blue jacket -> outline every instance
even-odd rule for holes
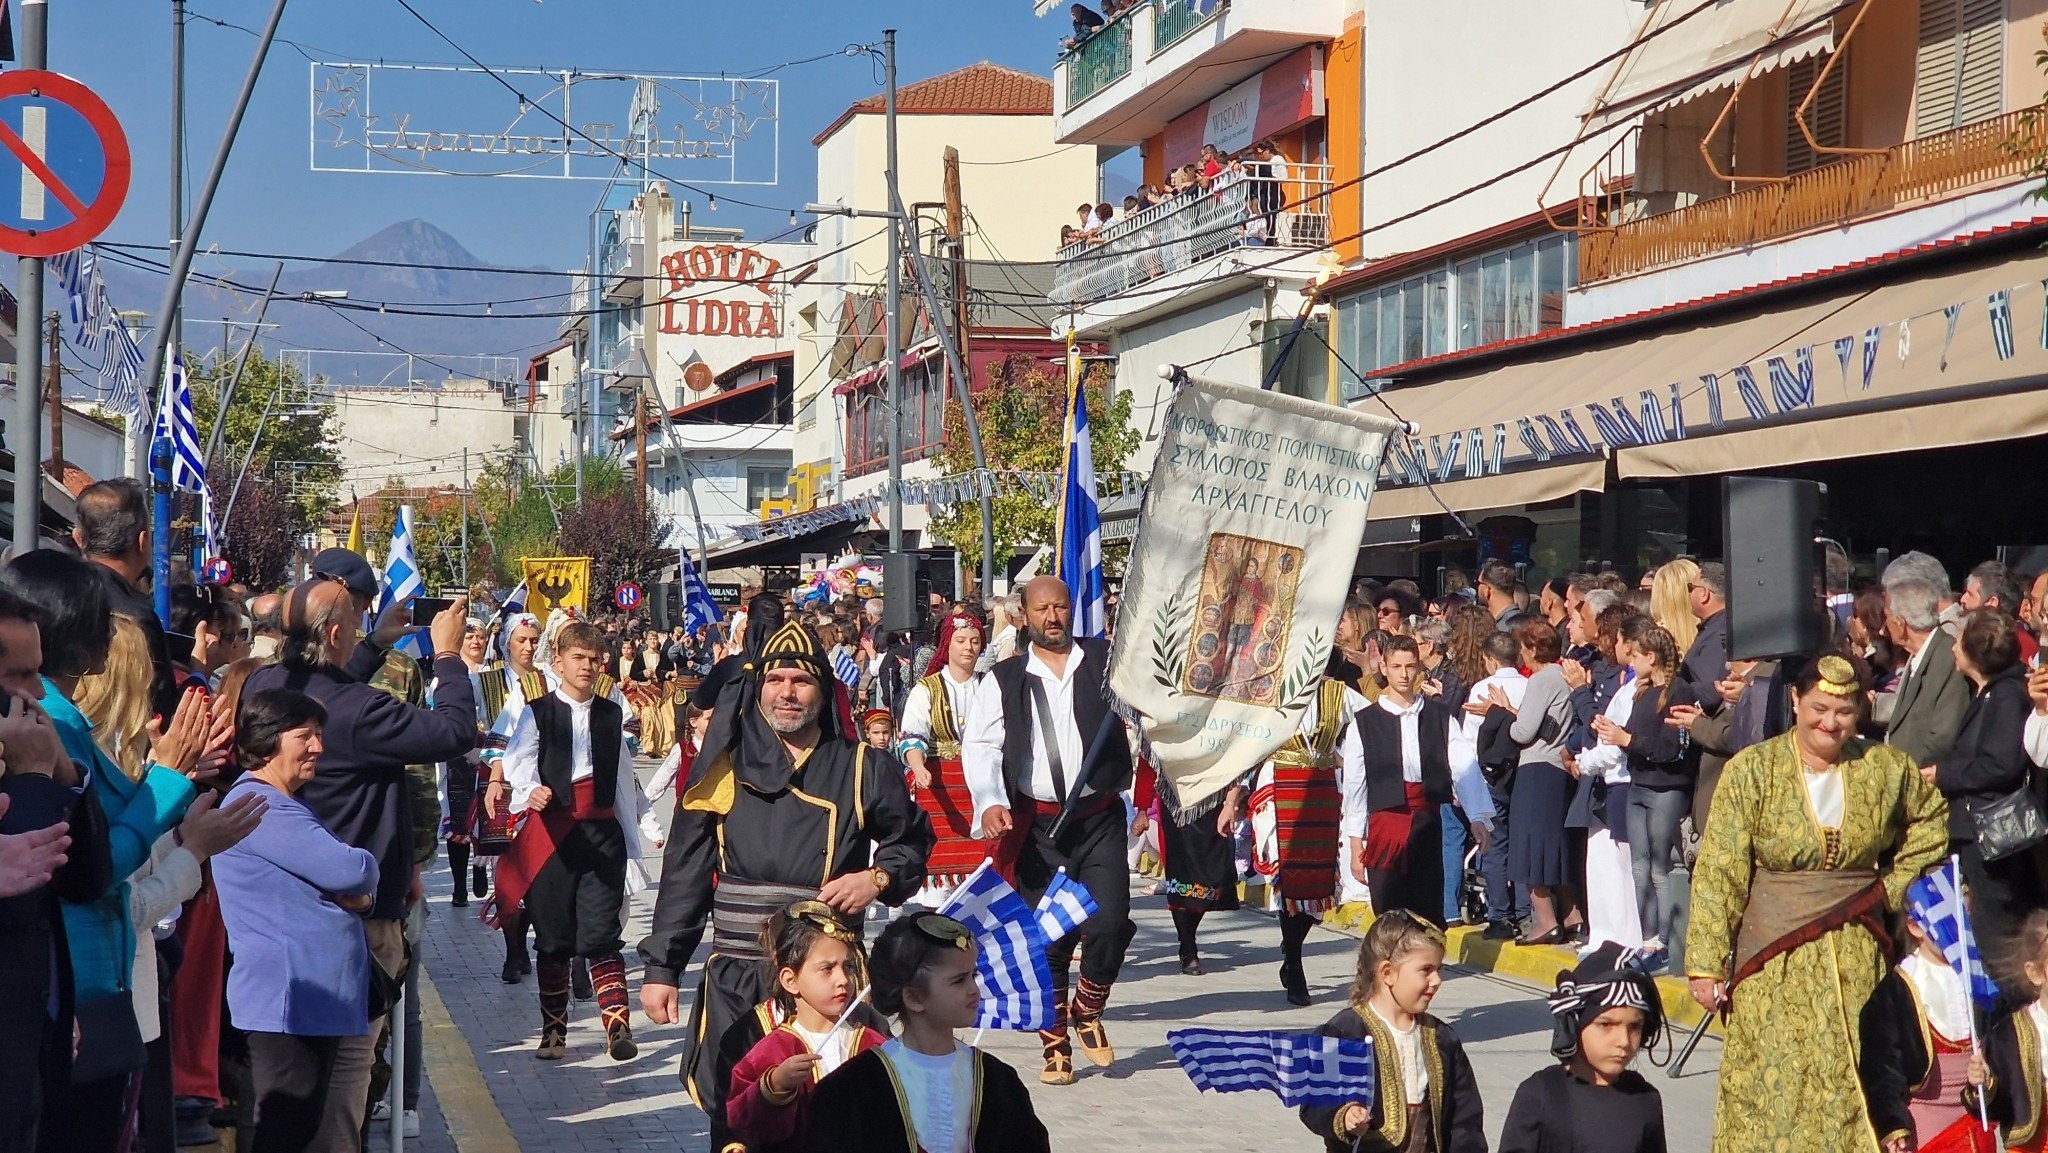
[[[358,1036],[369,1031],[370,955],[361,917],[337,905],[331,897],[369,895],[378,888],[378,860],[367,850],[339,842],[306,805],[251,775],[243,777],[229,792],[223,804],[252,791],[264,797],[269,807],[257,829],[240,843],[213,858],[212,871],[234,960],[226,990],[232,1023],[243,1031],[312,1036]]]
[[[154,842],[181,821],[197,790],[184,775],[151,763],[141,781],[130,781],[94,741],[92,724],[45,678],[41,705],[49,715],[67,753],[89,784],[106,815],[113,882],[95,900],[85,903],[63,902],[62,909],[78,1004],[129,994],[136,948],[133,926],[128,921],[127,879],[148,861]]]

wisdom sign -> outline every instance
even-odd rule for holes
[[[612,181],[623,169],[634,178],[645,174],[692,183],[774,184],[779,177],[779,90],[778,81],[650,73],[592,75],[576,71],[319,61],[310,65],[311,168],[315,171],[399,173]]]

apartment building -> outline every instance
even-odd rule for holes
[[[1539,579],[1596,560],[1636,569],[1684,551],[1709,556],[1721,550],[1718,477],[1737,472],[1812,477],[1830,485],[1827,532],[1856,555],[1921,546],[1961,564],[2034,539],[2032,467],[2048,434],[2048,400],[2038,388],[2048,367],[2048,211],[2035,199],[2048,133],[2037,117],[2047,79],[2034,62],[2048,5],[2040,0],[1569,0],[1539,6],[1492,0],[1426,6],[1363,0],[1363,196],[1331,229],[1361,235],[1330,284],[1340,390],[1353,405],[1396,411],[1423,430],[1391,451],[1372,513],[1413,544],[1368,553],[1368,571],[1428,577],[1439,563],[1504,555]]]

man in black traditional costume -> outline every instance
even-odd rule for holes
[[[666,847],[652,931],[639,947],[644,966],[641,1006],[657,1025],[677,1020],[679,979],[709,925],[713,939],[693,1008],[682,1072],[693,1099],[712,1118],[714,1151],[727,1148],[722,1109],[727,1086],[718,1084],[716,1050],[725,1030],[768,996],[759,940],[761,927],[776,910],[798,899],[821,899],[857,924],[873,901],[899,906],[922,886],[934,835],[927,817],[910,797],[899,762],[837,731],[829,660],[815,636],[794,620],[774,632],[744,670],[722,686],[705,743],[695,759]]]

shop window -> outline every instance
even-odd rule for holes
[[[770,466],[751,466],[746,469],[747,499],[746,507],[751,510],[759,508],[764,501],[784,499],[788,492],[788,469]]]

